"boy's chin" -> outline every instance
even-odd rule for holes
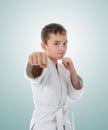
[[[62,57],[58,57],[58,60],[62,59],[64,56],[60,56]]]

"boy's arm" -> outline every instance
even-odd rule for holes
[[[71,59],[69,58],[64,58],[63,57],[62,62],[66,69],[68,69],[70,73],[72,86],[77,90],[81,89],[81,86],[79,76],[77,74]]]
[[[33,78],[36,78],[41,75],[42,70],[43,69],[39,67],[41,66],[33,66],[32,70],[31,71],[31,72],[33,76]]]
[[[42,68],[40,66],[36,65],[31,65],[29,62],[27,65],[26,72],[28,76],[28,77],[35,78],[36,78],[41,75],[42,71]]]
[[[35,78],[36,78],[41,75],[43,68],[47,67],[47,57],[46,53],[42,52],[33,52],[33,53],[29,55],[28,59],[28,63],[26,68],[26,72],[28,76],[28,77]]]
[[[78,90],[82,88],[81,87],[79,80],[79,77],[76,73],[75,69],[73,69],[70,71],[71,81],[71,82],[74,88]]]

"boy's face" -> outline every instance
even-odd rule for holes
[[[67,48],[67,35],[65,34],[58,34],[60,33],[55,34],[51,33],[49,36],[49,40],[47,41],[47,45],[43,43],[42,42],[42,47],[46,52],[49,58],[50,57],[56,64],[58,59],[62,59],[64,56],[66,52]]]

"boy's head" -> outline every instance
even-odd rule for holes
[[[43,41],[46,45],[48,40],[50,38],[50,34],[55,34],[56,36],[57,32],[59,34],[65,35],[66,34],[66,30],[61,24],[55,23],[51,23],[49,24],[44,27],[43,28],[41,32],[41,37],[42,43]]]
[[[49,57],[56,63],[58,59],[62,59],[64,56],[66,52],[67,48],[67,34],[66,29],[61,25],[56,23],[52,23],[47,25],[42,29],[41,33],[41,37],[42,41],[41,47],[43,48],[47,55]]]

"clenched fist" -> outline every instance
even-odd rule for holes
[[[74,66],[72,61],[71,58],[66,57],[62,59],[62,63],[65,67],[67,69],[70,71],[70,70],[74,69]]]
[[[33,52],[33,53],[29,55],[28,60],[28,62],[32,65],[37,65],[43,68],[46,67],[47,67],[48,63],[47,58],[47,56],[45,52]]]

